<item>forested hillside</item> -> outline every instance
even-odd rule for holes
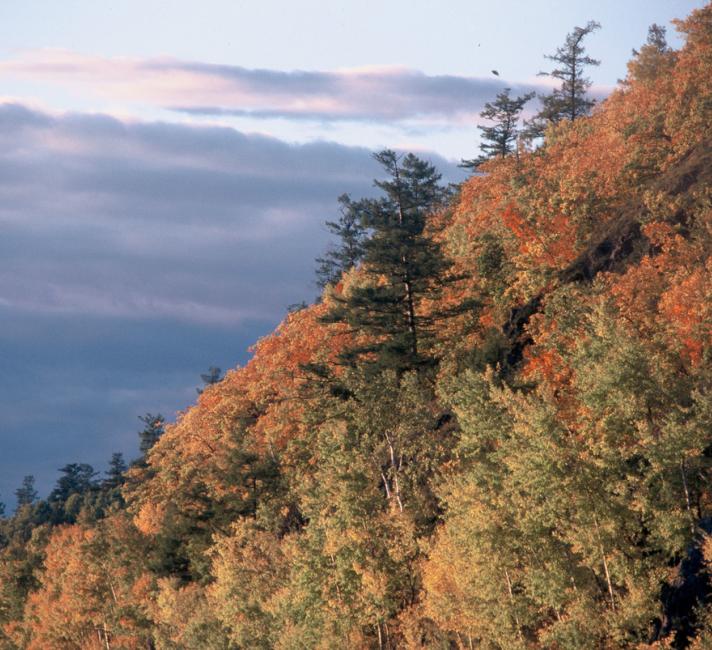
[[[320,261],[321,300],[289,314],[276,331],[256,344],[252,361],[205,388],[195,404],[164,430],[160,421],[142,459],[126,470],[117,458],[113,473],[100,483],[75,465],[47,500],[37,500],[30,484],[17,512],[0,523],[0,648],[196,648],[489,648],[711,648],[712,640],[712,4],[679,23],[687,44],[673,52],[655,32],[630,61],[627,79],[593,112],[535,123],[529,146],[506,135],[460,188],[446,188],[434,167],[415,157],[381,152],[380,199],[341,198],[341,221],[332,223],[341,245]]]

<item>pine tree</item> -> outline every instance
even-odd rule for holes
[[[92,490],[95,486],[94,478],[97,474],[91,465],[84,463],[69,463],[59,470],[62,474],[58,480],[56,485],[49,497],[49,501],[59,501],[64,502],[73,494],[81,495]]]
[[[654,24],[649,27],[646,43],[639,50],[633,49],[632,53],[634,57],[628,65],[631,78],[643,82],[653,82],[672,67],[675,56],[673,51],[667,43],[665,27]]]
[[[39,497],[35,488],[35,477],[32,475],[26,475],[23,479],[21,486],[15,491],[16,498],[18,507],[31,504]]]
[[[497,95],[494,102],[486,102],[484,110],[480,113],[481,117],[494,123],[490,126],[478,125],[483,143],[479,146],[483,154],[475,159],[462,161],[460,166],[473,169],[483,162],[492,158],[500,157],[504,158],[515,150],[516,142],[518,135],[518,124],[519,118],[525,104],[536,95],[532,92],[515,98],[510,97],[511,88],[506,88]]]
[[[127,469],[127,465],[124,460],[123,454],[119,452],[114,452],[109,463],[109,468],[106,472],[107,477],[104,482],[105,487],[115,487],[121,485],[124,480],[124,474]]]
[[[374,182],[386,195],[380,199],[359,201],[362,211],[362,224],[371,234],[363,243],[364,282],[348,288],[346,295],[333,294],[336,305],[324,319],[328,322],[345,322],[357,333],[370,335],[371,340],[368,344],[351,348],[344,353],[343,359],[351,362],[369,355],[381,367],[389,367],[401,371],[427,365],[434,360],[430,348],[435,322],[452,315],[458,310],[425,313],[423,301],[436,299],[444,285],[456,279],[449,274],[450,266],[438,244],[426,232],[426,216],[443,204],[449,192],[440,183],[441,176],[433,165],[411,154],[401,157],[391,150],[384,150],[374,156],[388,174],[388,180]]]
[[[164,432],[164,417],[160,414],[155,415],[148,413],[138,418],[146,425],[139,433],[140,443],[140,451],[144,456],[155,444]]]
[[[316,271],[317,279],[317,286],[322,289],[329,284],[333,284],[339,281],[343,273],[356,266],[362,259],[364,252],[363,244],[366,233],[361,221],[362,202],[353,202],[348,194],[342,194],[338,199],[340,206],[340,216],[337,222],[327,220],[326,225],[332,235],[335,235],[338,239],[336,246],[327,251],[324,257],[317,258],[318,267]]]
[[[585,27],[575,27],[573,31],[567,35],[564,45],[556,49],[556,53],[545,57],[557,64],[551,72],[540,72],[539,76],[548,76],[561,81],[561,86],[550,94],[539,97],[542,107],[535,117],[527,123],[527,135],[532,138],[543,136],[546,127],[566,119],[572,121],[588,114],[595,103],[586,94],[592,83],[590,79],[584,76],[584,67],[589,66],[598,66],[601,62],[586,55],[582,39],[601,27],[597,21],[589,21]]]
[[[205,387],[218,383],[222,378],[221,373],[221,369],[218,367],[210,366],[207,373],[202,373],[200,376],[203,382]],[[196,388],[196,392],[200,395],[204,391],[204,387],[202,388]]]

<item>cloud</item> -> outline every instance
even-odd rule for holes
[[[244,134],[229,128],[121,121],[107,116],[79,114],[53,115],[15,104],[0,104],[0,223],[5,234],[0,241],[0,304],[24,311],[89,314],[121,318],[165,318],[195,322],[235,324],[252,319],[275,319],[288,304],[313,295],[312,275],[313,259],[323,251],[328,237],[322,223],[335,213],[336,197],[344,191],[359,197],[373,192],[372,179],[381,173],[367,149],[324,142],[292,145],[270,137]],[[454,166],[435,156],[434,160],[451,177],[459,175]]]
[[[448,75],[427,75],[419,71],[401,67],[377,66],[331,71],[281,71],[184,61],[170,58],[146,59],[103,58],[56,50],[37,50],[0,63],[0,75],[53,83],[76,88],[112,101],[143,103],[189,114],[332,121],[392,122],[428,118],[468,121],[481,110],[485,102],[491,99],[508,84],[496,77],[482,78]],[[510,84],[516,94],[545,87],[538,81],[522,84]]]

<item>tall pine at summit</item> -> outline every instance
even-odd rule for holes
[[[351,347],[342,357],[349,362],[367,358],[381,367],[403,371],[429,365],[433,360],[431,345],[435,322],[452,314],[428,312],[423,308],[424,301],[435,299],[445,284],[454,280],[449,271],[450,266],[439,245],[426,232],[426,216],[443,205],[448,195],[448,189],[440,183],[441,177],[434,166],[412,154],[401,156],[389,149],[373,155],[388,175],[388,179],[374,182],[384,193],[382,198],[359,201],[361,224],[370,234],[363,242],[363,276],[343,294],[334,294],[335,306],[326,317],[327,322],[346,322],[355,332],[367,334],[371,340],[368,344]]]
[[[561,82],[561,86],[548,95],[540,96],[542,107],[535,117],[527,123],[527,133],[531,138],[543,136],[547,126],[566,120],[573,121],[581,117],[588,115],[596,101],[588,97],[587,92],[593,82],[583,74],[586,66],[598,66],[601,62],[588,56],[583,43],[584,38],[601,27],[600,23],[590,20],[585,27],[575,27],[573,31],[567,35],[564,45],[557,48],[555,54],[544,57],[555,63],[554,69],[549,72],[540,72],[539,76],[548,76]]]

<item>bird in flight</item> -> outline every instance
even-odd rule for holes
[[[491,72],[496,76],[499,76],[499,72],[498,71],[493,69]]]

